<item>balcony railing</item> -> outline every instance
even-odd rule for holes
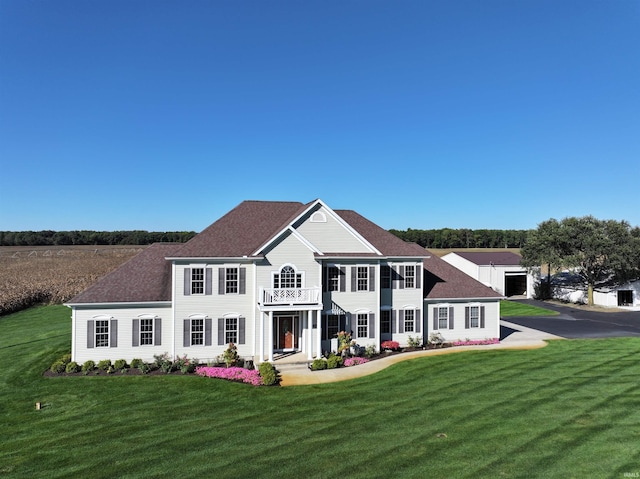
[[[320,288],[264,288],[261,295],[262,305],[288,305],[311,304],[317,304],[321,302]]]

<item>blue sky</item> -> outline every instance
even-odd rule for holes
[[[334,209],[353,209],[387,229],[474,228],[529,229],[550,218],[588,215],[640,224],[640,2],[587,0],[379,1],[130,1],[0,0],[0,230],[201,230],[245,199],[309,201],[319,197]]]

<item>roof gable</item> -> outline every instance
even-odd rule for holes
[[[521,256],[515,253],[508,251],[488,251],[484,252],[454,252],[451,254],[455,254],[479,266],[490,265],[500,265],[507,266],[520,265]]]

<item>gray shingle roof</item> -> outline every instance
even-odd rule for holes
[[[477,265],[519,265],[521,260],[521,256],[515,253],[507,251],[499,251],[495,252],[456,252],[454,253],[468,260]]]
[[[238,257],[249,256],[281,230],[298,215],[304,211],[308,206],[298,202],[254,201],[244,201],[190,240],[173,256],[189,258]]]
[[[171,301],[171,262],[164,260],[184,245],[177,243],[154,243],[115,270],[101,278],[91,286],[70,300],[67,304],[86,303],[141,302]]]
[[[378,250],[383,256],[396,257],[423,257],[428,255],[425,249],[415,243],[408,243],[352,210],[335,210],[336,213]]]
[[[183,258],[241,257],[251,255],[281,231],[313,203],[261,201],[245,201],[229,212],[186,243],[155,243],[111,273],[102,278],[89,288],[70,300],[67,304],[171,301],[171,263],[166,257]],[[500,297],[495,292],[455,268],[415,243],[408,243],[351,210],[335,210],[337,214],[370,243],[385,257],[400,257],[431,258],[424,259],[425,270],[425,297],[430,298]],[[336,253],[335,256],[376,257],[373,253]]]

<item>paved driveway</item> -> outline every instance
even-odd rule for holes
[[[520,302],[530,304],[559,312],[558,316],[540,317],[509,317],[504,319],[508,322],[545,332],[565,338],[575,339],[582,338],[599,338],[633,336],[640,336],[640,311],[629,311],[615,310],[615,312],[597,312],[561,305],[556,305],[534,300],[516,300]],[[511,332],[503,327],[501,332],[506,338]]]

